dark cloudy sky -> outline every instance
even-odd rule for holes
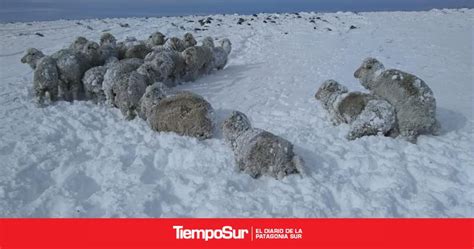
[[[146,16],[184,15],[195,14],[232,13],[246,14],[264,12],[324,11],[328,12],[339,11],[368,11],[391,10],[428,10],[434,8],[447,8],[474,7],[474,0],[173,0],[56,0],[0,0],[0,22],[66,19],[75,19],[113,17]]]

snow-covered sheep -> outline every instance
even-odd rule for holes
[[[172,37],[166,40],[164,47],[168,49],[171,49],[176,51],[181,52],[190,47],[196,46],[197,42],[194,37],[191,33],[186,33],[183,39],[181,39],[177,37]]]
[[[165,35],[164,35],[160,32],[153,32],[149,37],[146,42],[146,45],[150,48],[154,48],[152,47],[164,45],[166,41],[165,39]]]
[[[384,99],[371,94],[356,92],[348,92],[347,88],[341,85],[337,82],[333,80],[328,80],[323,83],[315,95],[316,99],[320,101],[322,105],[328,112],[334,125],[342,123],[346,123],[351,126],[347,138],[351,140],[364,136],[381,134],[385,135],[392,131],[396,126],[396,115],[394,107]]]
[[[101,62],[105,63],[105,64],[117,61],[120,57],[119,53],[119,49],[117,45],[117,41],[115,37],[111,34],[109,33],[105,33],[101,35],[99,44],[100,58]]]
[[[85,71],[91,67],[90,61],[96,51],[94,46],[90,48],[85,47],[84,49],[86,50],[81,53],[74,50],[68,49],[63,49],[56,52],[50,56],[55,59],[59,74],[60,83],[59,86],[59,98],[68,101],[78,100],[82,98],[82,93],[83,89],[82,84],[82,78]],[[87,54],[90,52],[92,54]]]
[[[166,95],[167,87],[163,84],[159,82],[157,82],[147,87],[145,93],[140,100],[140,108],[138,113],[139,117],[145,120],[147,120],[147,118],[150,114],[150,110],[151,110],[157,105],[158,105],[161,100],[166,97]]]
[[[86,71],[82,79],[86,99],[94,101],[96,103],[105,102],[105,95],[102,86],[107,68],[106,66],[98,66],[90,69]]]
[[[161,99],[157,105],[152,106],[151,110],[147,111],[147,122],[153,130],[161,132],[174,132],[180,135],[195,137],[201,140],[204,139],[211,138],[213,133],[212,115],[213,110],[210,104],[200,96],[189,92],[182,92]]]
[[[205,37],[202,42],[202,45],[211,49],[213,57],[212,62],[212,66],[210,66],[214,69],[220,70],[224,68],[224,67],[227,63],[228,59],[228,55],[229,53],[227,52],[229,48],[231,49],[231,47],[227,47],[224,50],[223,44],[221,41],[221,46],[215,46],[212,37]],[[226,46],[231,46],[230,43],[225,43],[227,44]]]
[[[84,73],[90,66],[87,58],[87,54],[71,49],[63,49],[54,53],[50,56],[56,63],[58,82],[58,99],[69,101],[80,99],[82,94],[82,84],[81,80]],[[33,48],[31,48],[26,50],[26,55],[20,60],[24,63],[26,63],[36,71],[36,66],[40,59],[46,56],[42,52]],[[39,71],[34,74],[45,74],[41,77],[52,79],[55,73],[51,73],[51,75],[45,76],[53,70],[44,70],[52,68],[51,66],[45,66],[40,69],[46,71]],[[48,64],[53,60],[48,60]]]
[[[153,76],[152,81],[155,82],[160,81],[167,85],[165,86],[171,87],[175,86],[177,82],[181,79],[185,72],[185,63],[184,58],[181,53],[174,50],[168,49],[164,49],[160,50],[155,50],[146,56],[144,65],[138,70],[144,70],[145,69],[153,72],[149,72],[148,75]]]
[[[188,48],[182,52],[182,56],[185,62],[185,71],[184,80],[189,81],[194,81],[200,75],[204,74],[208,74],[213,68],[213,54],[211,48],[204,46],[194,46]]]
[[[45,56],[38,60],[34,73],[33,78],[33,86],[37,99],[37,103],[41,106],[45,104],[47,105],[53,102],[58,100],[59,95],[59,73],[56,65],[56,61],[50,56]]]
[[[147,80],[145,76],[135,71],[143,64],[143,60],[136,58],[125,59],[110,65],[105,74],[102,87],[104,91],[107,103],[112,105],[118,107],[126,119],[129,120],[134,118],[139,107],[140,99],[145,92],[147,85]]]
[[[299,156],[294,153],[292,144],[288,141],[267,131],[252,127],[250,122],[246,115],[235,110],[222,124],[222,128],[225,140],[231,145],[238,168],[254,178],[257,178],[263,175],[267,175],[281,180],[286,175],[302,172],[303,161]]]
[[[354,76],[360,80],[360,83],[374,94],[386,100],[393,105],[396,111],[398,127],[399,132],[402,137],[411,142],[416,143],[417,137],[421,134],[439,134],[440,126],[436,118],[436,101],[432,91],[426,83],[416,76],[396,69],[385,70],[384,65],[375,58],[366,58],[360,67],[355,71]]]
[[[184,51],[186,48],[185,42],[182,40],[176,37],[171,37],[165,42],[164,46],[165,48],[180,52]]]

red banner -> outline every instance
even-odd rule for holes
[[[185,248],[465,248],[474,249],[473,234],[474,219],[0,219],[0,249],[27,248]]]

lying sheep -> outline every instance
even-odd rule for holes
[[[118,107],[126,119],[131,121],[135,116],[139,105],[140,99],[145,92],[147,85],[146,77],[136,71],[143,63],[143,60],[136,58],[125,59],[110,65],[105,74],[102,87],[108,104]]]
[[[153,106],[150,110],[147,110],[147,122],[153,130],[160,132],[174,132],[180,135],[195,137],[201,140],[211,138],[213,131],[212,117],[213,110],[210,104],[200,96],[189,92],[182,92],[175,95],[166,97],[160,100],[158,104]]]
[[[141,97],[140,102],[140,108],[138,113],[139,117],[145,120],[147,120],[147,118],[150,114],[150,112],[154,107],[158,105],[160,101],[166,97],[166,93],[167,87],[163,84],[158,82],[147,87],[144,95]]]
[[[203,46],[195,46],[188,48],[182,52],[182,56],[185,62],[185,74],[183,78],[186,81],[193,81],[197,79],[199,75],[208,74],[212,70],[213,66],[213,55],[212,51],[209,47]]]
[[[374,94],[383,98],[393,105],[396,111],[399,132],[402,137],[413,143],[416,143],[417,137],[421,134],[439,134],[440,126],[436,118],[436,101],[432,91],[425,82],[414,75],[394,69],[386,70],[381,62],[374,58],[368,58],[363,61],[361,66],[355,71],[354,76],[360,80],[360,83]]]
[[[227,63],[228,57],[229,52],[230,54],[231,46],[230,41],[227,39],[223,39],[225,40],[221,41],[221,46],[217,47],[214,45],[214,41],[211,37],[207,37],[202,40],[202,45],[210,48],[212,52],[213,57],[212,62],[212,66],[210,66],[214,69],[220,70],[224,68],[224,67]],[[227,45],[223,45],[224,42]],[[224,49],[224,46],[226,46],[226,49]],[[228,41],[229,43],[226,42]]]
[[[352,140],[364,136],[381,134],[386,135],[393,131],[396,126],[396,115],[394,107],[385,100],[374,95],[357,92],[348,92],[347,88],[341,85],[337,82],[333,80],[328,80],[323,83],[314,97],[322,103],[323,108],[327,110],[330,115],[331,119],[335,125],[342,123],[350,124],[350,130],[347,139]]]
[[[229,118],[224,121],[222,127],[225,140],[231,145],[236,161],[238,168],[254,178],[257,178],[263,175],[267,175],[281,180],[286,175],[302,172],[303,161],[299,156],[294,153],[292,144],[286,140],[269,132],[256,128],[252,128],[251,124],[246,115],[238,111],[234,111]]]

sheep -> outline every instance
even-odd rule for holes
[[[287,140],[262,129],[253,128],[247,116],[239,111],[233,111],[231,115],[222,123],[222,129],[225,141],[230,145],[234,153],[237,166],[240,170],[248,174],[254,178],[258,178],[263,175],[267,175],[276,179],[281,179],[289,174],[302,173],[303,161],[299,156],[294,153],[292,144]]]
[[[165,48],[173,50],[180,52],[184,51],[186,49],[186,45],[184,41],[176,37],[172,37],[168,39],[164,45]]]
[[[117,44],[117,48],[119,56],[118,59],[121,60],[127,58],[140,58],[138,57],[132,57],[135,56],[135,52],[140,52],[136,50],[152,50],[148,48],[142,48],[144,44],[146,46],[143,41],[138,40],[134,37],[126,37],[125,41],[119,42]],[[128,56],[132,56],[131,57],[127,57],[126,55],[128,50],[134,48],[135,51],[132,51],[128,52]],[[133,47],[140,45],[140,47],[136,48]],[[140,53],[141,56],[144,53]]]
[[[147,120],[147,118],[150,114],[150,110],[152,110],[162,99],[166,97],[167,89],[167,88],[164,84],[157,82],[147,87],[145,93],[141,98],[140,101],[140,106],[138,114],[140,118],[144,119],[142,120]]]
[[[188,48],[182,52],[182,56],[185,62],[185,74],[183,78],[186,81],[194,81],[199,75],[204,74],[208,74],[212,70],[213,64],[213,55],[212,51],[209,47],[203,46],[195,46]]]
[[[165,48],[171,49],[176,51],[181,52],[190,47],[196,46],[197,42],[191,33],[186,33],[183,40],[180,40],[182,39],[176,37],[172,37],[167,40],[166,41],[164,45]]]
[[[213,125],[212,120],[213,110],[210,104],[200,96],[189,92],[181,92],[174,95],[165,97],[159,101],[157,105],[153,105],[150,110],[147,110],[147,122],[152,130],[160,132],[174,132],[180,135],[189,136],[202,140],[213,137]]]
[[[399,70],[393,69],[386,70],[383,64],[374,58],[366,58],[358,69],[354,73],[354,77],[359,79],[361,84],[375,95],[385,99],[394,106],[397,115],[398,129],[401,137],[412,143],[416,143],[417,137],[421,134],[431,134],[435,135],[439,134],[440,125],[436,118],[436,101],[433,92],[425,82],[416,76]]]
[[[212,62],[212,69],[222,70],[227,63],[228,57],[229,52],[228,54],[229,49],[231,49],[230,40],[227,44],[228,39],[224,39],[227,41],[221,41],[221,46],[216,47],[212,38],[211,37],[207,37],[202,40],[202,45],[210,48],[212,52],[213,57]],[[224,42],[227,45],[223,45]],[[224,46],[228,46],[225,48],[224,50]]]
[[[104,80],[104,76],[107,70],[107,66],[98,66],[90,69],[86,71],[82,79],[86,99],[91,100],[97,103],[105,102],[105,95],[102,86]]]
[[[33,85],[37,99],[36,100],[38,105],[41,106],[50,104],[52,102],[57,101],[58,97],[59,81],[59,74],[58,70],[56,66],[56,62],[53,58],[49,56],[45,56],[38,60],[34,73],[33,80]]]
[[[154,72],[149,72],[149,75],[155,76],[152,78],[153,82],[160,81],[167,85],[165,86],[171,87],[176,86],[176,84],[181,78],[185,72],[185,62],[182,54],[176,51],[169,49],[164,49],[160,50],[156,50],[148,54],[145,58],[145,62],[142,68]]]
[[[184,40],[183,38],[184,43],[184,47],[186,48],[194,46],[198,43],[197,42],[194,37],[191,33],[186,33],[184,36]]]
[[[107,104],[118,107],[126,119],[129,120],[133,119],[139,106],[140,99],[145,92],[147,85],[146,77],[136,71],[143,63],[143,60],[136,58],[127,59],[111,64],[104,75],[104,80],[102,86],[106,99]]]
[[[363,136],[383,134],[388,135],[393,132],[396,126],[396,115],[394,107],[385,100],[374,95],[358,92],[348,92],[347,88],[333,80],[326,80],[321,86],[314,97],[321,102],[323,107],[329,113],[334,125],[342,123],[346,123],[350,125],[350,130],[346,138],[352,140]]]
[[[115,37],[111,34],[109,33],[105,33],[101,35],[99,44],[100,58],[101,62],[107,64],[118,60],[120,56],[119,53],[119,49],[117,45],[117,41]]]
[[[82,96],[82,84],[81,80],[84,73],[90,66],[89,65],[87,57],[92,50],[88,50],[82,53],[72,49],[62,49],[49,56],[56,62],[58,82],[58,95],[56,99],[60,99],[68,101],[79,100]],[[34,48],[30,48],[26,50],[26,55],[21,59],[22,63],[27,63],[31,68],[36,70],[36,67],[39,59],[46,56],[40,51]],[[42,77],[51,79],[55,74]],[[42,73],[46,74],[52,70],[35,73],[38,74]],[[42,70],[46,68],[53,68],[49,66],[43,66]]]
[[[154,48],[152,47],[164,45],[166,41],[165,39],[165,35],[159,32],[154,32],[154,33],[150,35],[146,42],[146,45],[150,48]]]

